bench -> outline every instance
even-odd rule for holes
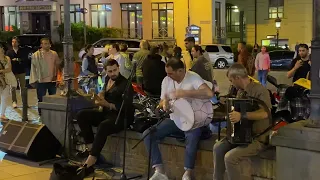
[[[160,147],[167,174],[170,179],[181,179],[181,177],[184,172],[184,144],[171,137],[167,137],[161,142]],[[271,147],[263,152],[247,161],[243,161],[241,164],[242,169],[242,173],[247,175],[251,174],[254,180],[268,180],[275,179],[275,147]],[[139,141],[143,134],[132,131],[128,131],[127,136],[126,163],[126,168],[131,171],[143,174],[146,174],[148,166],[148,153],[147,153],[143,142],[134,150],[130,149]],[[213,171],[213,161],[212,148],[218,136],[214,134],[210,139],[200,141],[195,168],[196,178],[200,180],[212,179]],[[122,166],[123,140],[123,132],[115,134],[108,138],[107,142],[102,151],[102,155],[109,161],[118,166]]]

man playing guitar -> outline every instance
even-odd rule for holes
[[[180,59],[172,58],[168,60],[165,68],[167,75],[162,82],[161,99],[159,107],[165,110],[169,110],[169,99],[173,99],[186,98],[188,101],[194,98],[201,99],[209,99],[213,97],[213,93],[203,79],[197,74],[193,72],[186,72],[184,64]],[[155,173],[149,180],[169,180],[165,173],[162,160],[160,151],[158,145],[160,140],[164,139],[168,135],[179,133],[184,133],[186,139],[185,162],[184,166],[186,170],[181,180],[189,180],[193,179],[193,174],[192,170],[194,169],[198,144],[201,134],[201,128],[196,128],[189,131],[184,132],[179,129],[176,125],[173,120],[167,119],[162,122],[157,128],[155,132],[150,134],[145,138],[144,142],[147,149],[149,152],[150,138],[152,142],[151,157],[151,162],[154,169],[155,167]],[[144,134],[148,133],[146,130]]]
[[[213,148],[214,169],[213,180],[223,180],[225,171],[227,172],[228,180],[248,180],[253,178],[251,177],[242,176],[239,163],[243,160],[251,156],[255,156],[260,152],[265,149],[268,142],[269,137],[269,133],[265,133],[260,136],[254,139],[252,143],[247,145],[241,146],[234,145],[224,139],[216,143]],[[237,98],[242,98],[242,94],[259,99],[265,103],[270,110],[271,108],[271,101],[269,93],[267,89],[263,86],[250,80],[246,69],[243,65],[239,64],[234,64],[228,69],[227,76],[230,81],[232,85],[239,89],[237,93]],[[234,111],[229,114],[229,118],[232,123],[237,123],[243,118],[253,121],[253,136],[263,132],[269,127],[270,123],[268,117],[268,113],[262,106],[256,111],[246,113],[246,117],[241,117],[241,113]]]

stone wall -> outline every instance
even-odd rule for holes
[[[160,146],[167,174],[170,179],[181,179],[184,172],[184,147],[183,143],[179,143],[175,138],[166,138]],[[251,174],[254,180],[267,180],[275,179],[275,153],[274,149],[270,149],[251,159],[251,161],[245,161],[241,163],[242,173]],[[143,142],[133,150],[131,149],[138,141],[141,135],[139,133],[129,132],[128,136],[126,152],[126,170],[143,174],[147,174],[148,155],[145,149]],[[197,180],[208,180],[212,179],[213,171],[213,161],[212,148],[216,138],[215,136],[210,139],[201,141],[199,147],[196,163],[195,171]],[[121,134],[119,135],[115,135],[109,138],[102,152],[106,159],[117,166],[122,166],[123,144],[123,139]]]

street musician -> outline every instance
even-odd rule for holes
[[[229,180],[248,180],[253,178],[251,177],[245,177],[241,172],[239,163],[243,160],[252,156],[256,155],[267,147],[268,141],[268,137],[269,133],[264,133],[258,137],[253,140],[251,144],[245,145],[237,145],[231,144],[226,138],[216,143],[213,148],[214,170],[213,180],[223,180],[225,171],[227,172],[227,176]],[[271,108],[271,101],[269,93],[267,89],[260,84],[255,82],[251,81],[249,77],[246,69],[243,65],[239,64],[234,64],[228,69],[227,76],[230,81],[234,87],[238,88],[237,98],[243,98],[242,95],[245,94],[248,96],[253,97],[259,99],[265,103],[270,110]],[[259,106],[258,110],[252,112],[248,112],[244,115],[247,117],[241,117],[241,113],[234,111],[228,114],[229,118],[232,123],[237,123],[243,118],[253,121],[252,126],[253,130],[253,136],[263,132],[270,126],[270,122],[268,118],[268,112],[264,108]]]

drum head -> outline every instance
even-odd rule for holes
[[[171,104],[172,106],[173,113],[170,114],[171,121],[172,120],[173,120],[177,126],[177,127],[183,131],[186,131],[191,130],[194,124],[194,112],[190,104],[187,100],[181,98],[181,99],[176,100]]]

